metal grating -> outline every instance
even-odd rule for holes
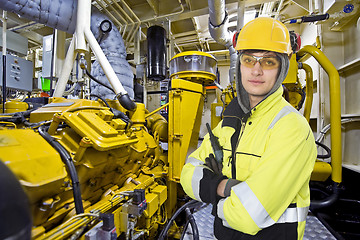
[[[204,204],[200,210],[194,213],[194,215],[199,231],[199,240],[211,240],[215,239],[213,233],[213,224],[214,218],[211,214],[212,204],[207,204],[209,205]],[[324,239],[329,240],[337,240],[325,227],[318,219],[309,212],[306,225],[305,232],[303,240],[320,240]],[[191,227],[186,228],[186,233],[183,240],[191,240],[193,239]]]

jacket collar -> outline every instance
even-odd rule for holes
[[[281,100],[283,92],[283,88],[280,86],[275,92],[264,99],[260,102],[253,108],[248,113],[244,113],[238,102],[237,98],[233,98],[232,100],[225,110],[223,115],[224,117],[223,121],[222,126],[229,126],[235,128],[240,122],[241,121],[246,122],[247,120],[250,116],[254,118],[256,117],[260,117],[261,116],[270,110],[277,102]]]
[[[250,110],[251,114],[250,114],[253,118],[257,117],[262,116],[272,108],[277,102],[281,100],[283,92],[283,89],[281,85],[275,92],[267,97],[261,101],[254,107]]]

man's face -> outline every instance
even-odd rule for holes
[[[242,84],[249,96],[252,107],[262,100],[265,96],[273,87],[277,78],[280,66],[280,60],[276,58],[276,54],[273,52],[250,52],[248,53],[244,52],[241,57],[241,68],[240,66]]]

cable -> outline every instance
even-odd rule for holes
[[[90,97],[95,97],[99,99],[103,102],[104,102],[104,103],[110,110],[111,111],[112,111],[110,106],[105,99],[95,94],[90,94]]]
[[[169,230],[171,226],[173,221],[175,220],[178,215],[188,207],[194,204],[198,203],[198,201],[194,200],[192,200],[190,201],[179,208],[170,219],[166,226],[165,227],[160,234],[158,240],[165,240],[165,236],[166,237]]]
[[[88,76],[94,81],[99,84],[107,88],[113,92],[115,93],[115,91],[110,87],[106,85],[91,75],[85,67],[85,71]]]
[[[319,158],[324,159],[332,157],[331,156],[331,151],[329,147],[328,147],[324,144],[320,142],[316,141],[315,142],[315,143],[324,149],[327,153],[324,155],[319,155],[318,153],[317,158]]]
[[[192,228],[193,235],[193,239],[195,240],[199,240],[199,233],[197,225],[195,221],[195,219],[193,215],[191,213],[189,208],[186,208],[185,210],[187,214],[189,222]]]
[[[73,188],[73,193],[75,206],[76,214],[84,213],[81,194],[79,181],[76,169],[71,157],[69,154],[62,145],[58,142],[48,133],[47,132],[48,126],[43,125],[38,128],[39,134],[56,150],[57,150],[60,155],[62,160],[65,164],[67,167],[72,182]]]

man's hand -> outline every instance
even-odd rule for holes
[[[210,154],[209,157],[205,158],[205,165],[209,167],[211,169],[212,169],[215,174],[222,175],[222,163],[218,163],[215,158],[213,154]]]
[[[240,181],[235,179],[229,178],[231,179],[225,179],[221,181],[218,185],[217,190],[217,194],[222,197],[229,197],[231,193],[231,188],[236,185],[242,182]]]

